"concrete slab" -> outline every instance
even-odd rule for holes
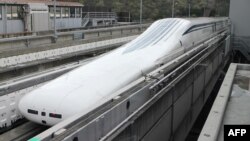
[[[205,124],[199,137],[198,141],[224,141],[224,125],[250,125],[250,68],[250,64],[236,64],[232,63],[229,68],[225,78],[218,94],[211,110]]]

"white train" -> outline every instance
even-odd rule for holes
[[[147,73],[153,70],[160,65],[173,59],[187,51],[191,45],[207,38],[214,33],[218,32],[229,24],[229,18],[198,18],[188,19],[170,18],[156,21],[142,34],[131,42],[92,62],[76,69],[62,76],[29,93],[22,98],[19,104],[19,110],[26,118],[37,123],[51,126],[67,118],[80,112],[88,114],[87,113],[100,106],[104,103],[115,97],[114,93],[128,84],[142,76],[142,72]]]

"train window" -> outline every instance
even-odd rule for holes
[[[75,8],[71,7],[70,10],[70,18],[75,18]]]
[[[49,117],[58,118],[62,118],[62,115],[61,114],[57,114],[51,113],[50,112]]]
[[[28,109],[28,113],[32,114],[36,114],[37,116],[38,112],[39,111]]]
[[[207,28],[210,28],[214,26],[214,23],[206,23],[204,24],[200,24],[194,25],[184,32],[183,35],[185,35],[192,32]]]
[[[56,18],[61,18],[61,7],[56,7]]]
[[[81,16],[81,9],[80,8],[76,8],[76,18],[80,18]]]

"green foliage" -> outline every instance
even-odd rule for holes
[[[210,11],[212,10],[214,14],[211,16],[227,16],[229,4],[229,0],[179,0],[175,0],[175,16],[178,17],[187,17],[188,15],[188,9],[189,1],[190,1],[191,9],[191,16],[195,17],[202,16],[203,16],[206,9],[211,9]],[[139,21],[140,11],[140,0],[80,0],[84,5],[95,6],[102,6],[111,8],[115,12],[130,12],[131,18],[134,21]],[[143,20],[154,20],[162,18],[171,17],[172,13],[172,5],[173,0],[143,0]],[[216,4],[211,4],[214,3]]]

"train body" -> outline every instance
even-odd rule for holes
[[[195,18],[189,19],[169,18],[156,21],[142,34],[132,41],[100,58],[86,65],[80,67],[55,79],[27,94],[22,98],[19,104],[19,109],[23,116],[30,120],[40,124],[49,125],[49,126],[54,125],[78,113],[89,113],[89,112],[115,97],[116,97],[115,92],[121,89],[132,82],[163,64],[172,60],[191,49],[192,45],[201,41],[209,37],[213,34],[228,26],[229,22],[229,18]]]

